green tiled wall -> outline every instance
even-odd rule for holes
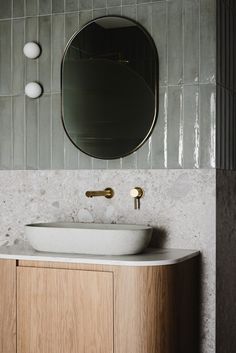
[[[215,96],[216,90],[215,75],[216,71],[215,36],[215,0],[172,0],[166,1],[128,0],[15,0],[0,0],[0,7],[0,169],[103,169],[198,168],[215,168]],[[64,48],[71,35],[91,19],[107,14],[118,14],[137,20],[151,33],[156,43],[159,54],[160,66],[160,89],[158,122],[152,135],[145,145],[135,153],[121,160],[104,161],[91,158],[78,151],[71,143],[64,133],[60,119],[60,66]],[[39,100],[31,100],[24,96],[24,86],[28,81],[38,81],[44,86],[44,94]],[[37,60],[30,60],[25,58],[22,52],[23,46],[26,41],[38,41],[42,47],[42,56]]]

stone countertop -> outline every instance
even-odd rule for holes
[[[142,254],[132,255],[113,256],[91,255],[73,254],[57,253],[39,252],[35,250],[26,242],[22,242],[12,246],[0,246],[0,259],[26,260],[35,261],[65,262],[68,263],[98,264],[107,265],[130,266],[159,266],[176,264],[187,260],[198,255],[200,251],[183,249],[162,249],[148,248]]]

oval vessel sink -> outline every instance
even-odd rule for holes
[[[84,223],[40,223],[36,224],[25,225],[26,235],[32,247],[38,251],[51,252],[86,254],[103,255],[128,255],[140,253],[147,247],[151,239],[152,231],[151,227],[143,225],[106,224]]]

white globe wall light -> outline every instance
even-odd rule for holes
[[[33,42],[29,42],[24,45],[23,52],[26,57],[30,59],[35,59],[39,57],[41,53],[41,49],[39,45],[37,43]]]
[[[43,91],[42,87],[39,83],[35,82],[29,82],[25,87],[25,92],[26,96],[27,96],[34,99],[40,97]]]

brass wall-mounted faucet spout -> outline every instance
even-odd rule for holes
[[[86,191],[85,195],[90,198],[94,197],[103,196],[107,198],[112,198],[114,196],[114,192],[112,188],[107,188],[101,191]]]

